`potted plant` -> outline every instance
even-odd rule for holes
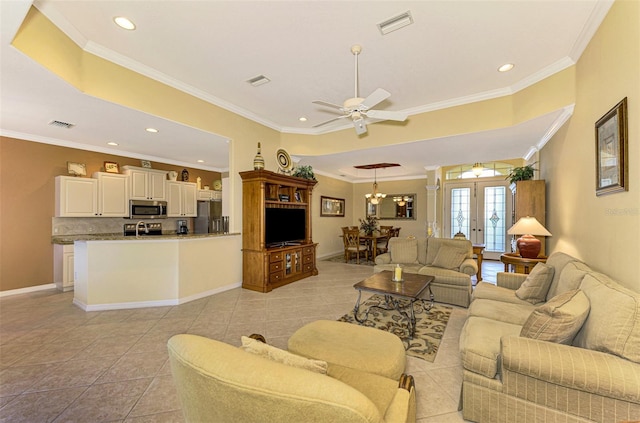
[[[368,216],[364,219],[359,219],[360,223],[360,230],[364,232],[367,235],[372,235],[372,233],[378,229],[378,220],[376,217],[372,216]]]
[[[512,184],[518,181],[522,181],[531,180],[534,175],[534,171],[538,170],[533,167],[537,162],[528,165],[520,167],[515,167],[505,179],[508,180]]]
[[[310,180],[316,180],[313,170],[312,166],[308,165],[300,165],[302,166],[298,166],[292,171],[292,176],[297,177],[299,177]]]

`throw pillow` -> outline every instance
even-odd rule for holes
[[[538,263],[515,293],[518,298],[529,302],[535,304],[545,301],[548,290],[549,290],[554,273],[554,268],[543,263]]]
[[[262,342],[248,337],[242,336],[241,338],[242,344],[241,349],[247,352],[255,354],[279,363],[290,366],[304,369],[318,373],[325,374],[327,373],[327,362],[323,361],[310,359],[285,351]]]
[[[458,248],[447,246],[440,247],[432,264],[433,266],[448,269],[458,269],[467,256],[467,252]]]
[[[391,256],[391,263],[410,264],[417,262],[418,254],[417,239],[403,239],[394,237],[389,240],[389,249]]]
[[[580,290],[572,290],[561,294],[551,299],[546,303],[536,308],[531,314],[522,328],[520,336],[530,338],[551,342],[571,345],[573,340],[585,321],[590,311],[590,302],[586,295]]]

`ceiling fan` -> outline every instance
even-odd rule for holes
[[[388,98],[391,94],[382,88],[378,88],[366,98],[359,97],[358,92],[358,56],[362,50],[361,45],[355,45],[351,47],[351,51],[355,58],[355,89],[354,97],[345,100],[342,106],[335,104],[319,100],[313,101],[313,103],[339,110],[343,113],[343,115],[313,126],[318,127],[345,118],[352,118],[357,135],[361,135],[367,132],[365,118],[384,120],[405,121],[407,118],[407,114],[403,112],[376,110],[370,109],[373,107]]]

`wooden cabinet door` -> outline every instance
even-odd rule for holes
[[[129,212],[128,202],[129,194],[128,196],[129,181],[126,175],[104,173],[97,174],[98,184],[98,216],[107,217],[129,217]]]

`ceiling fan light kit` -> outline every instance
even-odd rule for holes
[[[361,45],[355,45],[351,47],[351,51],[355,58],[355,78],[354,97],[345,100],[342,106],[335,104],[319,100],[314,101],[312,103],[338,110],[343,113],[343,115],[313,126],[314,128],[345,118],[351,118],[356,132],[359,135],[366,133],[367,129],[365,118],[384,120],[405,121],[407,118],[407,114],[402,112],[394,111],[374,110],[370,109],[388,98],[391,94],[385,90],[380,88],[376,89],[372,94],[365,98],[359,97],[358,74],[358,57],[362,50]]]

